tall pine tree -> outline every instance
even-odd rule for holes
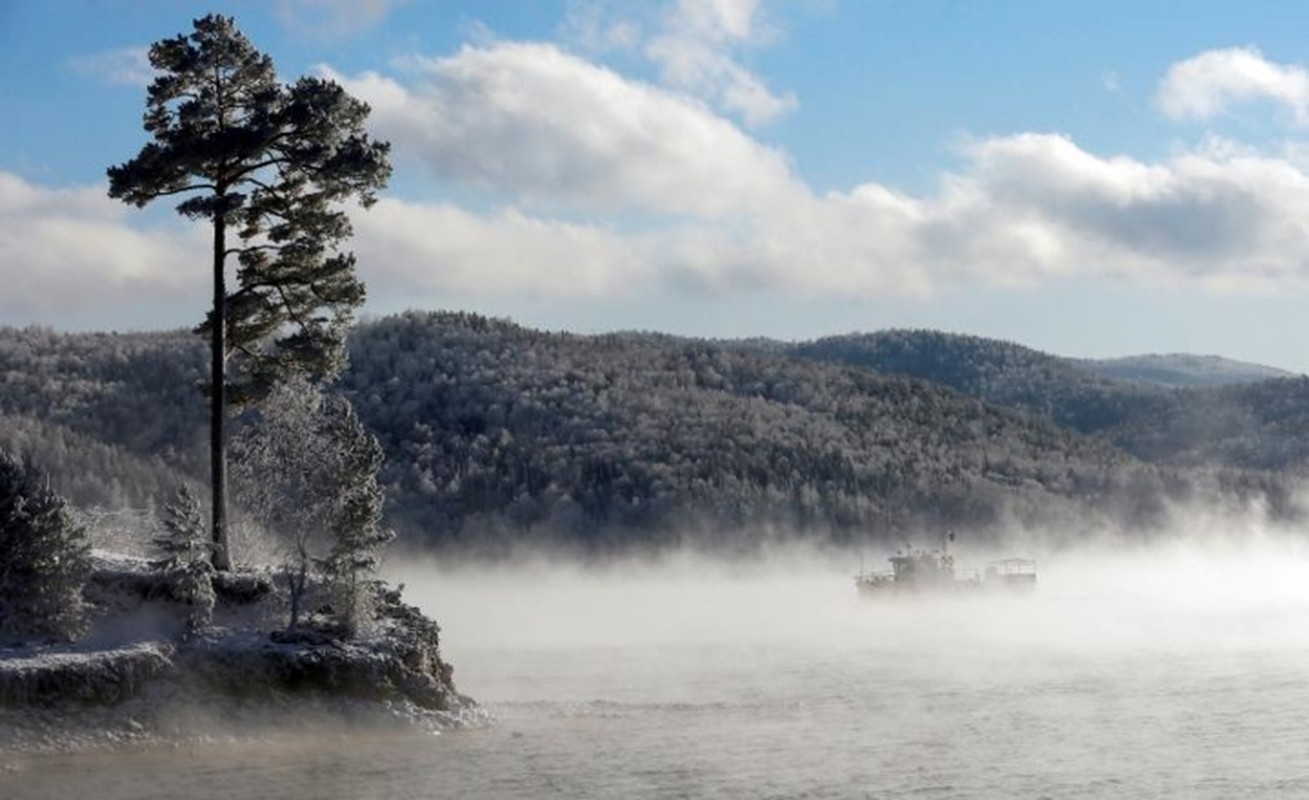
[[[196,330],[211,340],[211,464],[213,563],[218,570],[231,568],[226,518],[226,464],[224,425],[227,405],[257,398],[289,370],[330,377],[344,365],[344,339],[354,311],[364,300],[364,288],[355,275],[355,256],[338,248],[353,231],[340,204],[353,199],[367,208],[390,177],[389,144],[369,139],[363,127],[370,108],[333,82],[307,76],[290,85],[278,83],[271,59],[254,48],[230,17],[211,15],[195,20],[193,33],[155,42],[148,56],[158,74],[148,89],[144,128],[153,137],[132,160],[109,169],[110,196],[139,207],[165,196],[186,196],[176,208],[182,215],[212,224],[213,304],[207,318]],[[237,257],[237,288],[229,293],[225,266],[229,256]]]

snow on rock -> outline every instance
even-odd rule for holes
[[[147,560],[94,552],[94,573],[84,593],[91,612],[91,633],[81,643],[35,644],[0,649],[0,752],[49,749],[78,749],[160,739],[173,741],[211,733],[217,723],[241,731],[308,710],[338,718],[388,720],[431,730],[488,722],[486,714],[453,687],[451,667],[439,656],[439,626],[414,607],[402,603],[399,592],[379,586],[374,606],[374,622],[367,636],[348,641],[317,628],[284,631],[286,594],[267,570],[247,569],[216,577],[213,624],[200,632],[187,631],[188,604],[173,595],[160,566]]]
[[[80,651],[69,646],[41,650],[14,649],[11,656],[0,650],[0,704],[8,706],[22,705],[89,704],[114,704],[137,694],[146,684],[173,669],[173,646],[167,643],[145,642],[106,650]]]

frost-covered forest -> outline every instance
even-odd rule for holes
[[[924,331],[895,331],[793,344],[763,340],[711,341],[637,332],[591,336],[547,333],[469,314],[410,313],[357,324],[349,339],[350,365],[337,384],[383,447],[387,521],[405,544],[495,552],[519,540],[540,540],[595,549],[656,546],[691,538],[707,545],[741,546],[769,537],[797,534],[843,541],[881,538],[943,525],[996,534],[1018,523],[1073,530],[1100,524],[1147,527],[1162,521],[1173,503],[1262,504],[1278,515],[1297,515],[1292,483],[1309,461],[1309,381],[1298,378],[1186,388],[1106,377],[1083,364],[1003,342]],[[30,455],[73,502],[83,507],[151,509],[171,497],[180,474],[203,486],[205,465],[204,344],[186,333],[62,334],[38,328],[0,329],[0,447]]]
[[[1159,356],[1092,361],[1056,357],[1007,342],[928,331],[891,331],[876,334],[834,337],[798,345],[793,352],[806,358],[863,366],[886,373],[919,378],[946,386],[992,404],[1012,408],[1071,430],[1100,438],[1146,462],[1184,466],[1216,466],[1301,472],[1309,463],[1309,441],[1304,423],[1309,422],[1309,379],[1274,369],[1211,357]]]

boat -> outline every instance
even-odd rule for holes
[[[1011,557],[990,562],[986,567],[983,579],[983,585],[989,586],[1024,591],[1034,590],[1036,586],[1036,560],[1028,558],[1015,558]]]
[[[947,534],[942,540],[941,548],[921,549],[907,545],[888,558],[891,567],[890,571],[862,571],[853,579],[861,596],[878,596],[906,592],[927,592],[942,593],[988,589],[1000,589],[1016,591],[1032,591],[1036,585],[1036,561],[1029,558],[1004,558],[987,563],[983,570],[956,568],[954,557],[948,551],[948,543],[954,540],[954,534]]]

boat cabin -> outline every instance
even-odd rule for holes
[[[1036,561],[1028,558],[1008,558],[990,562],[982,572],[975,570],[956,570],[954,558],[946,548],[953,535],[948,535],[940,549],[915,549],[908,546],[887,559],[891,566],[890,572],[861,572],[855,578],[856,586],[861,593],[877,595],[889,592],[992,588],[1024,590],[1034,589],[1036,584]]]

